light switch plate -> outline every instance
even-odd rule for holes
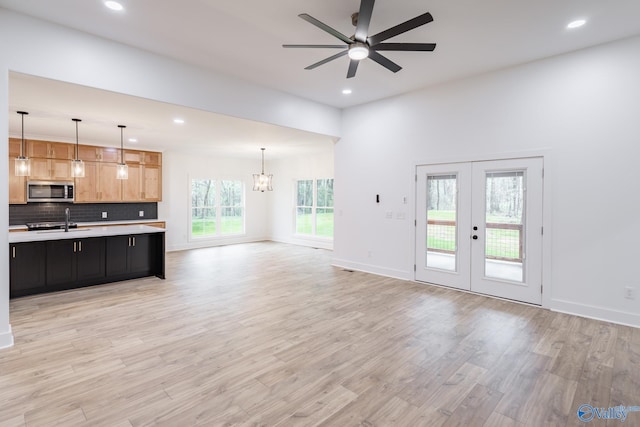
[[[144,211],[140,210],[139,213],[139,217],[144,217]]]
[[[102,212],[102,219],[106,219],[108,214],[106,213],[108,212]]]

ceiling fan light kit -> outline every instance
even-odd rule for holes
[[[340,52],[304,68],[310,70],[346,55],[350,58],[347,79],[355,76],[359,62],[368,57],[382,66],[395,73],[403,68],[379,53],[379,51],[434,51],[436,43],[382,43],[386,40],[409,31],[433,21],[432,15],[427,12],[372,36],[367,35],[369,28],[375,0],[361,0],[359,12],[355,13],[351,16],[353,24],[356,28],[353,37],[348,37],[324,23],[305,13],[299,15],[299,17],[342,41],[346,45],[310,45],[288,44],[283,45],[284,48],[305,48],[342,49]]]

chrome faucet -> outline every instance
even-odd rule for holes
[[[70,209],[67,207],[65,210],[65,232],[67,232],[69,231],[70,213]]]

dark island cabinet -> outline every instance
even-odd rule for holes
[[[75,239],[64,239],[10,244],[10,298],[33,294],[62,290],[150,276],[165,278],[165,233],[156,233],[94,237]]]
[[[44,291],[46,284],[46,260],[45,256],[46,252],[45,242],[27,242],[10,244],[10,297],[16,297]]]
[[[130,276],[151,275],[155,270],[157,246],[153,241],[155,236],[148,234],[140,234],[128,236],[111,236],[106,238],[106,260],[107,276],[111,277],[126,276]]]
[[[104,238],[99,237],[95,238],[75,239],[46,241],[46,259],[47,271],[46,278],[48,287],[56,287],[61,285],[65,288],[67,283],[76,282],[75,284],[81,286],[87,281],[100,280],[105,277],[105,242]]]

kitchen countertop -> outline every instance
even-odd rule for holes
[[[159,219],[148,219],[146,220],[134,220],[112,221],[84,222],[78,222],[76,223],[78,227],[99,227],[104,226],[123,225],[142,224],[162,222],[166,221]],[[7,228],[10,230],[22,230],[26,231],[27,229],[26,225],[12,225]]]
[[[98,226],[86,228],[82,228],[70,229],[68,233],[63,230],[52,230],[32,231],[16,233],[9,233],[8,239],[10,243],[16,243],[55,240],[83,238],[111,236],[137,234],[141,234],[165,232],[164,228],[155,227],[141,224],[136,225],[124,225]]]

